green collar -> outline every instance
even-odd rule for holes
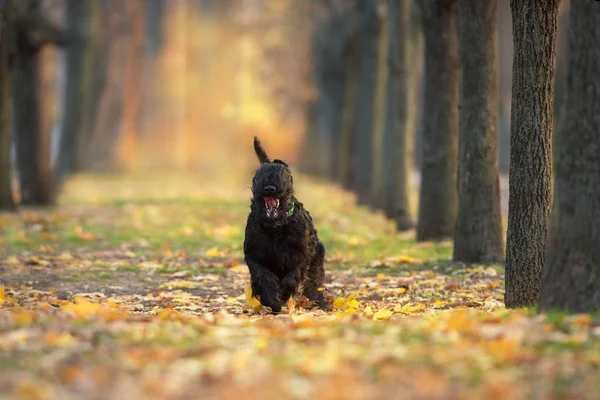
[[[292,205],[289,211],[288,212],[288,216],[292,216],[294,212],[295,208],[295,204],[296,203],[292,202]]]

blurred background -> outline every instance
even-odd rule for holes
[[[352,155],[361,151],[361,143],[387,144],[376,132],[384,127],[386,97],[377,95],[377,88],[387,85],[376,59],[391,59],[390,35],[379,34],[399,27],[388,24],[387,9],[376,2],[345,0],[24,0],[7,4],[2,32],[3,54],[10,67],[4,68],[2,82],[10,75],[13,90],[3,98],[3,118],[10,128],[2,130],[0,144],[0,193],[10,191],[18,203],[43,205],[55,202],[63,183],[71,173],[143,173],[153,171],[166,171],[207,174],[226,171],[249,170],[257,165],[251,145],[254,134],[260,137],[271,156],[283,159],[304,172],[352,187],[353,173],[374,159]],[[408,46],[409,57],[401,64],[412,84],[406,90],[408,128],[403,129],[409,148],[404,157],[417,172],[420,160],[420,122],[427,111],[422,108],[423,44],[418,12],[410,2],[402,2],[400,28],[410,23],[410,30],[399,29],[396,46]],[[499,1],[498,8],[499,80],[499,156],[501,173],[507,173],[511,94],[512,40],[509,1]],[[360,48],[373,25],[378,29],[373,43],[371,80],[356,75]],[[565,18],[568,1],[562,1],[559,27],[556,96],[562,96]],[[369,130],[354,129],[363,109],[374,110]],[[361,85],[372,85],[374,96],[361,96]],[[391,160],[379,170],[384,175],[395,166]],[[6,185],[8,170],[11,184]]]

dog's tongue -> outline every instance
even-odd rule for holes
[[[264,198],[266,207],[270,210],[272,210],[278,207],[278,203],[279,203],[278,199],[269,197],[265,198],[265,200]]]

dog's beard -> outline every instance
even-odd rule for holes
[[[266,214],[268,218],[277,218],[279,215],[279,211],[280,201],[278,198],[272,197],[264,197],[265,208],[266,210]]]

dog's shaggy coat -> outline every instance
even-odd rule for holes
[[[325,248],[319,239],[310,214],[294,196],[293,177],[287,164],[280,160],[270,160],[258,139],[254,137],[254,148],[261,164],[253,179],[251,209],[246,225],[244,247],[245,260],[250,272],[252,292],[260,301],[263,306],[270,307],[273,313],[278,313],[291,296],[300,295],[324,308],[328,307],[323,290]]]

